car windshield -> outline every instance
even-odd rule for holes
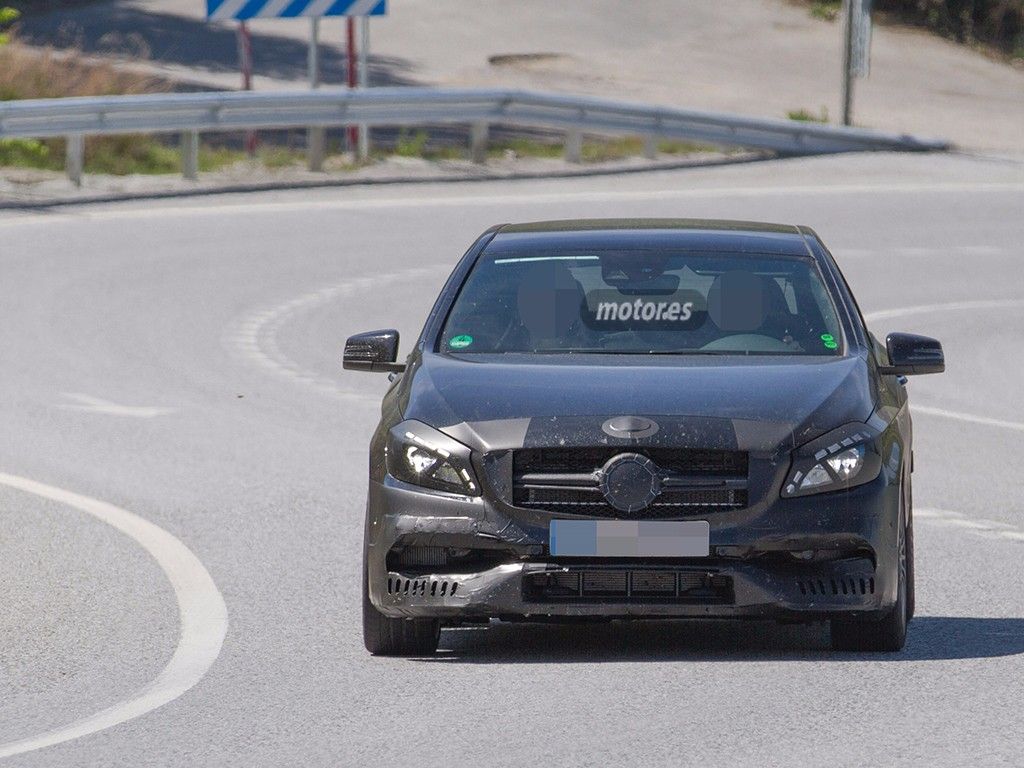
[[[449,314],[438,348],[442,351],[458,353],[598,353],[607,354],[842,355],[842,333],[833,304],[812,258],[769,255],[685,253],[655,250],[561,251],[482,255],[467,278]]]

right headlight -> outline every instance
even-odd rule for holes
[[[782,490],[782,497],[795,497],[846,489],[870,482],[878,476],[881,468],[881,459],[873,444],[878,434],[863,424],[850,424],[830,432],[794,451],[792,467]]]
[[[386,449],[387,472],[397,479],[407,483],[431,489],[472,496],[480,496],[480,487],[470,461],[471,449],[423,422],[408,420],[390,429]]]

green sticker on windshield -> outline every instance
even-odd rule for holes
[[[838,348],[838,344],[832,334],[821,334],[820,338],[822,341],[824,347],[828,349],[833,350]]]
[[[462,349],[470,346],[473,342],[473,337],[469,335],[457,335],[449,340],[449,347],[453,349]]]

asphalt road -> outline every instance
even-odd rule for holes
[[[0,752],[11,765],[665,765],[1019,765],[1023,761],[1020,693],[1024,670],[1024,524],[1020,339],[1024,334],[1024,166],[975,158],[878,156],[769,162],[724,168],[573,180],[338,189],[0,214]],[[394,325],[413,338],[450,266],[481,230],[498,221],[612,215],[715,216],[809,223],[834,249],[877,334],[897,329],[937,335],[946,345],[948,373],[911,381],[915,409],[918,609],[904,653],[876,656],[831,653],[826,629],[750,624],[565,627],[506,625],[443,632],[439,655],[429,659],[376,659],[362,649],[359,624],[359,569],[366,452],[385,378],[340,371],[342,341],[353,332]]]

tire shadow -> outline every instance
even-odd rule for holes
[[[806,626],[781,626],[772,622],[682,621],[616,622],[605,624],[519,624],[493,623],[489,626],[444,629],[437,656],[416,660],[435,663],[526,663],[720,661],[924,661],[998,657],[1024,653],[1024,619],[929,616],[918,616],[912,622],[906,646],[900,653],[856,653],[834,652],[830,649],[828,627],[822,623]]]

